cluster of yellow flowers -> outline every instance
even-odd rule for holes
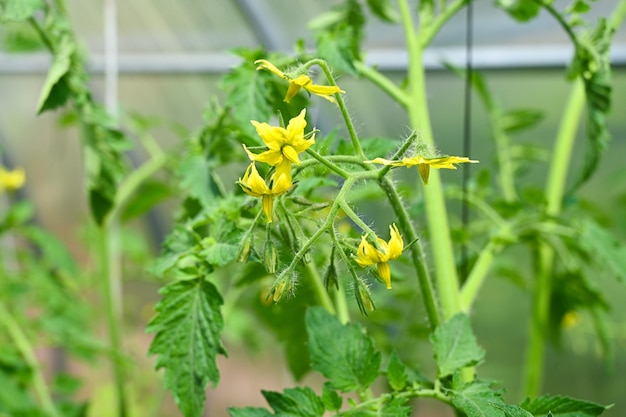
[[[314,133],[307,138],[304,132],[306,125],[306,109],[303,109],[298,116],[290,120],[286,128],[252,120],[251,122],[268,150],[256,155],[243,145],[243,147],[251,162],[238,182],[246,194],[262,199],[262,207],[268,223],[273,222],[273,207],[275,198],[289,191],[293,185],[291,170],[292,164],[301,165],[299,155],[316,142]],[[404,248],[404,243],[396,224],[390,226],[390,238],[387,242],[376,235],[374,244],[368,242],[368,233],[363,235],[355,257],[355,262],[362,267],[376,265],[380,277],[387,287],[391,289],[391,273],[388,261],[399,258]],[[257,70],[265,69],[289,82],[288,89],[284,101],[289,102],[302,88],[335,103],[334,95],[345,92],[335,85],[327,86],[314,84],[311,78],[304,74],[291,77],[266,60],[256,60]],[[417,155],[396,161],[379,158],[364,162],[387,165],[411,167],[417,165],[423,183],[427,185],[431,167],[439,169],[456,169],[456,164],[478,162],[465,157],[448,156],[428,157],[418,151]],[[256,161],[270,165],[269,178],[265,179],[257,172]]]
[[[264,212],[268,222],[272,222],[274,198],[287,192],[292,187],[291,164],[300,165],[299,154],[307,150],[315,141],[314,133],[309,139],[305,138],[304,130],[307,124],[305,118],[307,109],[303,109],[298,116],[290,120],[286,128],[271,125],[252,120],[251,122],[268,150],[259,154],[254,154],[243,145],[251,163],[246,170],[244,176],[238,181],[244,192],[254,197],[261,198]],[[304,74],[294,78],[290,78],[267,60],[259,60],[254,63],[258,65],[257,70],[266,69],[290,82],[284,102],[289,102],[298,92],[301,88],[334,102],[332,95],[344,92],[336,86],[324,86],[313,84],[311,78]],[[260,175],[254,162],[262,162],[271,166],[273,171],[267,183]]]

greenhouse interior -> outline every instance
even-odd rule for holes
[[[626,80],[626,0],[236,0],[230,1],[0,0],[0,417],[313,417],[320,416],[451,417],[626,416]]]

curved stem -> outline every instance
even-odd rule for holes
[[[490,240],[480,253],[461,290],[460,299],[461,297],[461,307],[463,312],[469,313],[474,302],[487,276],[487,274],[492,264],[496,254],[501,250],[502,245],[496,241],[497,237],[490,239]]]
[[[310,155],[316,160],[345,179],[349,176],[348,172],[347,172],[335,164],[330,161],[327,157],[321,155],[315,151],[309,148],[305,151]]]
[[[49,416],[54,417],[61,417],[53,402],[50,392],[46,383],[39,363],[36,358],[34,350],[30,342],[17,322],[6,308],[3,303],[0,303],[0,322],[6,329],[15,346],[32,372],[33,387],[38,397],[42,407]]]
[[[336,93],[335,98],[345,123],[354,149],[357,156],[358,156],[363,160],[366,158],[364,154],[353,123],[351,119],[341,93]],[[333,86],[337,86],[337,85],[328,65],[323,59],[313,59],[305,64],[304,67],[309,67],[313,65],[317,65],[321,67],[325,74],[329,82]]]
[[[423,248],[407,212],[395,187],[389,178],[384,177],[379,180],[379,184],[385,193],[397,217],[400,228],[408,241],[415,242],[410,249],[412,262],[415,268],[422,296],[429,320],[431,329],[433,329],[438,325],[440,321],[435,298]]]

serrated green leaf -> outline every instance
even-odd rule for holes
[[[606,230],[591,220],[582,222],[580,238],[576,241],[590,253],[595,262],[600,266],[604,266],[616,276],[622,284],[626,284],[626,245]]]
[[[466,414],[467,417],[504,417],[504,412],[498,406],[504,404],[502,398],[502,391],[497,391],[492,389],[489,383],[481,382],[475,382],[467,386],[461,391],[456,393],[452,404],[459,410]]]
[[[156,334],[149,350],[150,355],[157,355],[156,369],[165,368],[165,385],[171,392],[184,417],[198,417],[203,413],[206,389],[209,382],[216,384],[219,380],[219,372],[216,361],[218,354],[227,354],[219,338],[223,328],[223,320],[220,309],[222,299],[215,286],[201,277],[172,283],[161,289],[162,298],[156,308],[157,314],[148,325],[147,331]]]
[[[213,206],[215,203],[215,193],[214,182],[211,176],[213,168],[210,162],[205,159],[202,155],[187,155],[181,163],[177,173],[180,178],[180,185],[189,195],[197,200],[206,208]]]
[[[312,307],[307,312],[305,320],[309,341],[309,349],[311,356],[311,366],[325,376],[335,389],[345,392],[366,389],[371,385],[378,375],[381,359],[380,352],[375,351],[373,340],[358,326],[354,324],[342,325],[336,317],[319,307]]]
[[[496,408],[504,412],[504,417],[533,417],[533,415],[524,409],[516,405],[500,404],[491,404]]]
[[[53,57],[53,61],[42,89],[37,107],[37,112],[39,113],[59,107],[65,104],[70,96],[70,91],[65,78],[70,68],[72,55],[75,51],[75,45],[69,37],[62,37],[60,42],[56,49]]]
[[[580,400],[565,396],[554,396],[544,395],[534,399],[526,399],[519,405],[535,416],[570,417],[595,417],[601,415],[608,407],[592,402]]]
[[[342,408],[343,398],[334,390],[327,381],[322,388],[322,394],[321,398],[326,410],[331,411],[336,411]]]
[[[317,48],[319,56],[328,62],[329,66],[339,73],[347,73],[352,75],[356,75],[357,71],[353,63],[355,58],[352,52],[352,44],[351,40],[353,29],[348,26],[343,26],[332,31],[325,31],[321,32],[316,36]]]
[[[439,325],[430,337],[431,342],[434,348],[434,354],[437,365],[439,378],[454,374],[455,371],[464,367],[475,365],[481,361],[485,354],[484,350],[477,344],[476,339],[472,331],[469,319],[465,314],[457,314],[445,323]]]
[[[362,408],[354,410],[347,410],[341,413],[343,416],[350,417],[409,417],[412,412],[412,407],[406,405],[409,399],[403,398],[390,398],[385,401],[375,409]]]
[[[272,114],[270,82],[274,81],[269,77],[276,77],[266,71],[257,71],[255,66],[252,60],[246,60],[239,66],[235,68],[223,78],[220,85],[227,93],[226,104],[233,110],[235,118],[240,122],[242,129],[251,135],[255,135],[255,131],[250,122],[252,120],[263,122],[268,120]],[[253,55],[253,52],[239,52],[245,59],[249,59]]]
[[[263,395],[278,416],[318,417],[323,416],[325,411],[324,405],[322,401],[310,387],[299,387],[285,389],[282,394],[277,392],[266,391],[262,391]]]
[[[389,362],[387,366],[387,377],[390,385],[395,391],[399,391],[403,389],[407,384],[408,378],[406,367],[399,357],[395,350],[390,354]]]
[[[211,265],[222,267],[236,260],[238,252],[238,246],[233,244],[217,242],[203,248],[199,254],[199,257]]]
[[[395,9],[391,5],[390,0],[367,0],[367,3],[372,13],[381,19],[387,22],[393,23],[399,21],[399,16]]]
[[[227,409],[231,417],[273,417],[274,415],[267,410],[263,408],[255,407],[246,407],[236,408],[232,407]]]
[[[501,115],[499,122],[502,129],[507,133],[517,132],[534,126],[544,119],[544,114],[542,111],[534,109],[517,109],[515,110],[508,111]]]
[[[44,4],[44,0],[5,0],[0,3],[0,21],[22,21],[32,17],[36,10],[40,9]]]

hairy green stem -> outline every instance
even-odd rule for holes
[[[396,188],[388,177],[379,178],[379,185],[385,193],[398,219],[399,226],[407,240],[411,242],[415,242],[410,249],[412,262],[416,270],[418,281],[429,320],[431,329],[433,329],[439,324],[440,320],[430,276],[426,262],[423,248],[411,221],[408,213],[401,200]]]
[[[0,302],[0,324],[4,326],[18,351],[28,366],[32,374],[33,387],[44,411],[51,417],[59,417],[61,416],[55,406],[46,382],[40,365],[37,359],[32,345],[20,326],[6,308],[4,304]]]
[[[364,161],[365,157],[353,123],[351,119],[341,93],[336,93],[335,98],[347,128],[355,154],[363,159]],[[305,67],[313,65],[318,65],[323,71],[330,84],[333,86],[337,86],[337,85],[330,69],[325,61],[321,59],[314,59],[305,64]]]
[[[409,136],[391,158],[391,160],[396,160],[405,154],[409,148],[415,141],[417,134],[414,132]],[[385,165],[379,169],[378,174],[378,178],[383,178],[392,167],[392,165]]]
[[[320,163],[336,173],[345,179],[349,176],[348,172],[347,172],[332,162],[327,158],[321,155],[315,151],[310,148],[306,150],[307,154],[311,155],[312,157]]]
[[[435,170],[431,170],[428,186],[424,186],[425,204],[434,257],[439,295],[444,320],[449,319],[460,311],[459,282],[454,257],[446,206],[439,173]],[[417,37],[414,31],[414,26],[409,8],[406,0],[399,0],[399,7],[406,38],[407,47],[409,54],[409,70],[408,74],[410,103],[408,110],[411,127],[422,135],[422,140],[428,145],[434,146],[426,93],[425,70],[423,60],[423,48],[427,41]]]

